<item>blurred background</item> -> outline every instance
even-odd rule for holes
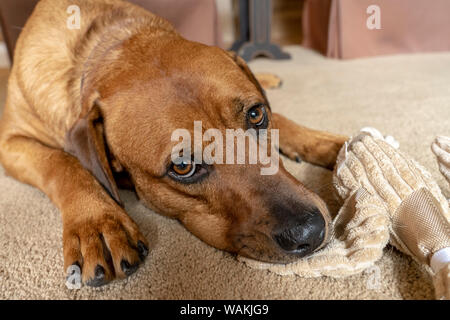
[[[239,0],[132,0],[130,1],[166,18],[187,38],[211,45],[217,45],[228,49],[239,36]],[[272,4],[272,14],[271,37],[272,42],[282,45],[295,44],[300,44],[302,39],[302,16],[303,0],[274,0]],[[0,35],[0,67],[4,67],[9,65],[7,45],[5,41],[9,41],[10,46],[14,46],[20,30],[33,9],[38,0],[0,0],[0,9],[3,31]]]
[[[129,0],[169,20],[183,36],[188,39],[228,49],[232,47],[248,61],[258,56],[264,56],[276,59],[289,57],[277,51],[279,46],[300,45],[313,49],[328,57],[342,59],[347,59],[378,55],[417,52],[444,51],[450,50],[450,20],[446,17],[450,9],[450,0],[398,0],[394,1],[386,0]],[[0,0],[0,15],[2,30],[0,46],[0,67],[9,66],[16,40],[26,20],[39,0]]]

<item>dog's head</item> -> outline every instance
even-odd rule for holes
[[[243,164],[231,164],[209,161],[196,162],[194,149],[199,146],[205,152],[212,141],[227,137],[227,129],[254,129],[256,134],[247,139],[260,142],[259,136],[267,137],[269,147],[273,145],[274,126],[269,105],[262,89],[242,59],[218,48],[205,46],[175,37],[162,41],[156,46],[144,41],[128,41],[99,63],[91,72],[95,78],[85,82],[85,114],[68,134],[67,147],[97,178],[111,196],[120,201],[114,176],[114,172],[127,172],[141,200],[155,211],[180,220],[188,230],[207,243],[214,247],[264,261],[285,262],[307,255],[323,245],[327,237],[329,216],[326,206],[320,198],[308,190],[284,169],[282,163],[276,163],[277,169],[270,174],[261,174],[268,164],[249,163],[248,158],[256,152],[247,144],[244,148],[246,159]],[[191,136],[192,153],[174,151],[181,140],[172,137],[180,129]],[[200,132],[207,136],[206,130],[215,128],[213,138],[195,138],[194,121],[201,121]],[[209,155],[226,155],[229,141],[224,142]],[[267,154],[273,159],[274,150],[268,147]]]

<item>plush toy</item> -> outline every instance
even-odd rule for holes
[[[441,172],[447,180],[450,185],[450,137],[438,136],[435,140],[432,145],[432,150],[436,156],[439,164],[439,168]]]
[[[450,299],[450,215],[449,204],[428,172],[419,164],[398,150],[398,143],[391,137],[384,138],[376,129],[366,128],[344,145],[338,156],[333,176],[333,183],[338,194],[345,202],[333,222],[331,240],[325,248],[308,257],[287,265],[263,263],[248,259],[241,258],[250,266],[271,271],[282,275],[293,274],[305,277],[331,276],[340,277],[358,273],[372,266],[382,255],[384,247],[389,243],[410,256],[427,270],[433,278],[437,299]],[[450,182],[449,168],[450,160],[450,138],[438,137],[431,147],[438,157],[441,171]]]

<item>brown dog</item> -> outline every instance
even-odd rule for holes
[[[188,41],[179,36],[168,22],[140,8],[118,0],[43,0],[38,4],[22,32],[16,48],[14,62],[9,81],[6,107],[0,125],[0,160],[8,174],[45,192],[62,212],[64,260],[65,269],[74,264],[81,267],[83,281],[92,286],[102,285],[115,277],[124,277],[134,272],[148,253],[147,241],[121,206],[118,190],[118,181],[127,181],[133,185],[141,200],[153,210],[181,221],[188,230],[214,247],[265,261],[286,262],[308,254],[323,245],[327,236],[328,211],[322,200],[299,183],[281,166],[275,175],[260,175],[260,164],[208,165],[200,163],[171,163],[171,133],[178,128],[192,129],[194,120],[202,120],[202,128],[280,129],[279,149],[289,157],[332,168],[337,154],[346,137],[306,129],[277,114],[272,114],[262,89],[241,58],[220,49]],[[76,4],[81,10],[81,29],[68,29],[66,8]]]

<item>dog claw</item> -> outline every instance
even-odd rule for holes
[[[146,256],[148,255],[149,251],[148,247],[141,241],[139,240],[137,244],[138,252],[139,252],[139,256],[142,261],[145,260]]]
[[[122,260],[120,266],[121,264],[122,271],[128,276],[134,273],[138,268],[138,264],[130,265],[130,263],[128,261],[124,260]]]
[[[95,269],[95,274],[94,278],[91,279],[86,282],[86,283],[88,286],[97,287],[101,286],[105,284],[106,284],[105,270],[104,269],[101,265],[97,265]]]

